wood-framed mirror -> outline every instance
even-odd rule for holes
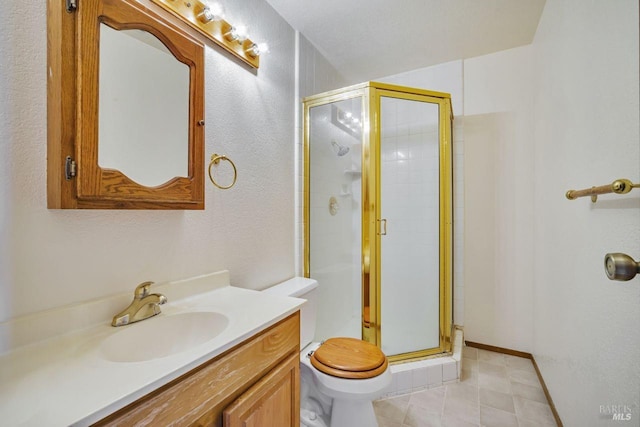
[[[67,11],[64,2],[49,2],[48,19],[48,208],[139,209],[204,209],[204,45],[171,21],[163,11],[158,12],[133,0],[83,0],[75,10]]]

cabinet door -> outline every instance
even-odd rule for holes
[[[279,365],[241,396],[224,411],[224,427],[296,427],[300,426],[299,415],[299,354],[295,353]]]

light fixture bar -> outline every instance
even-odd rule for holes
[[[222,9],[217,3],[200,0],[183,1],[167,0],[151,0],[152,2],[176,16],[203,35],[253,68],[259,68],[260,55],[267,51],[259,48],[259,45],[248,39],[246,27],[240,25],[236,27],[222,18]]]

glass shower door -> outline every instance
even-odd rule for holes
[[[308,210],[306,237],[308,264],[305,268],[308,275],[318,280],[318,307],[316,327],[316,340],[339,336],[360,338],[362,334],[361,228],[362,190],[363,97],[352,94],[321,100],[318,104],[310,105],[307,115],[306,176],[309,191],[306,195]]]
[[[450,94],[375,82],[369,82],[308,97],[304,101],[304,275],[319,280],[316,340],[339,336],[361,338],[380,347],[391,361],[409,360],[450,351],[452,320],[452,186],[451,133],[452,115]]]
[[[378,224],[380,281],[381,348],[386,355],[397,355],[423,352],[440,347],[441,286],[440,243],[441,216],[440,195],[440,108],[441,100],[424,96],[380,96],[378,164],[379,170]]]

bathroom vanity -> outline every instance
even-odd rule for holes
[[[95,424],[97,426],[168,425],[219,426],[282,426],[299,426],[299,311],[281,322],[256,335],[220,356],[213,358],[184,375]]]
[[[299,311],[305,300],[271,295],[261,292],[229,286],[229,273],[224,271],[177,282],[154,285],[154,291],[164,294],[168,301],[160,314],[127,326],[111,327],[111,317],[130,302],[131,294],[119,295],[29,316],[0,324],[0,343],[4,352],[0,357],[0,417],[3,425],[22,426],[159,425],[202,426],[299,426]]]

